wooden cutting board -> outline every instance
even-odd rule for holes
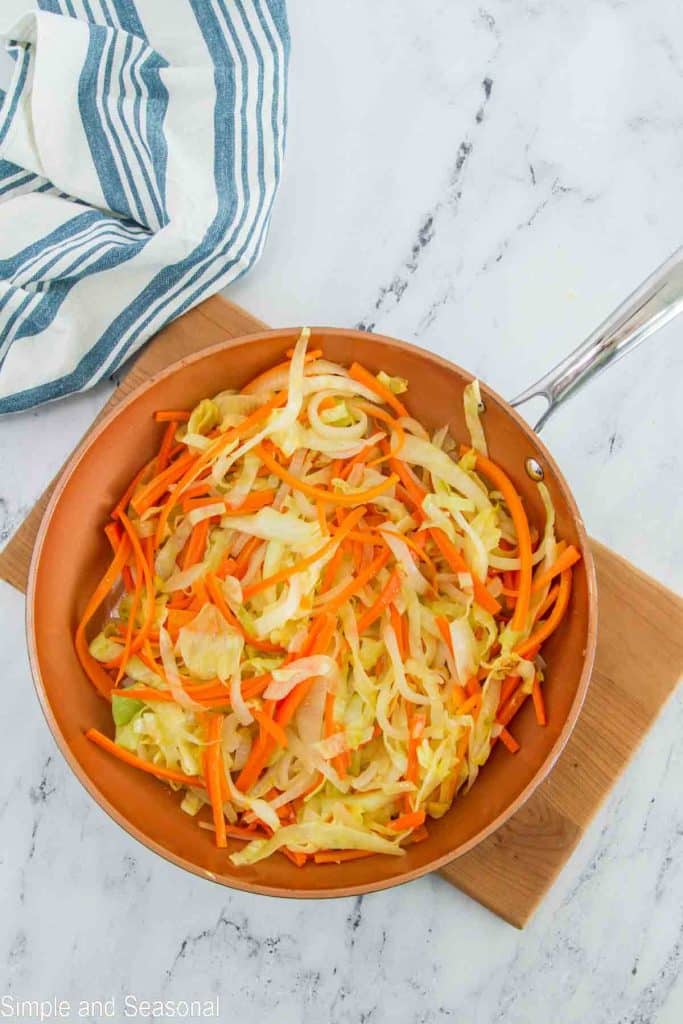
[[[683,673],[683,600],[597,542],[592,542],[598,581],[600,626],[594,672],[585,705],[571,739],[553,771],[522,809],[491,837],[441,871],[444,878],[516,927],[523,927],[580,840],[595,813],[622,772]],[[246,311],[216,295],[180,318],[153,339],[124,377],[104,409],[103,413],[161,368],[186,355],[227,338],[243,335],[264,328],[264,324]],[[38,527],[52,488],[48,488],[0,556],[0,577],[25,592],[31,554]]]

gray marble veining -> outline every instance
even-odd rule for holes
[[[445,2],[288,0],[294,41],[287,164],[262,263],[230,295],[272,324],[355,324],[415,341],[460,363],[510,396],[573,347],[681,241],[683,12],[676,0],[644,5],[633,0],[500,0]],[[673,698],[528,929],[519,934],[434,876],[370,897],[321,904],[271,901],[225,890],[184,874],[143,849],[105,817],[80,787],[55,748],[34,697],[24,649],[22,597],[0,585],[4,695],[0,734],[4,768],[0,799],[0,993],[16,999],[126,999],[220,999],[221,1017],[253,1024],[276,1013],[281,1024],[438,1024],[678,1024],[682,1018],[683,821],[681,806],[683,697]],[[683,369],[682,326],[673,324],[571,402],[549,425],[546,439],[566,472],[592,533],[674,588],[683,584],[679,383]],[[106,388],[1,423],[0,543],[9,536],[107,396]]]

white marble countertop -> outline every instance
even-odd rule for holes
[[[229,294],[270,323],[364,324],[446,354],[509,395],[553,364],[681,242],[683,11],[675,0],[646,5],[633,0],[493,0],[423,0],[289,1],[293,42],[288,153],[284,179],[262,263]],[[683,1018],[683,816],[681,805],[683,699],[674,697],[531,924],[520,934],[435,877],[362,899],[308,904],[259,898],[211,886],[161,861],[122,832],[84,793],[57,751],[34,698],[25,652],[22,597],[0,584],[5,700],[0,725],[4,784],[0,790],[0,994],[16,999],[106,999],[131,993],[139,999],[221,998],[221,1018],[260,1023],[274,1010],[281,1024],[428,1022],[531,1024],[678,1024]],[[683,584],[683,534],[680,517],[683,350],[678,322],[598,380],[553,419],[545,438],[566,472],[592,533],[674,588]],[[0,541],[7,539],[107,396],[105,389],[1,422]]]

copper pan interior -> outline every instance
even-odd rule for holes
[[[368,891],[405,881],[435,868],[473,847],[517,810],[548,771],[570,733],[585,695],[595,646],[596,608],[594,575],[586,535],[570,493],[552,458],[529,428],[493,391],[481,387],[486,406],[485,425],[492,458],[503,466],[523,496],[531,520],[542,527],[544,517],[536,488],[524,469],[529,456],[540,461],[556,508],[558,535],[583,550],[583,561],[576,567],[570,613],[543,650],[547,663],[546,699],[549,721],[545,729],[537,726],[529,700],[513,723],[522,750],[513,757],[499,744],[470,793],[458,799],[442,820],[430,823],[430,839],[409,849],[403,858],[375,857],[341,865],[307,866],[300,870],[280,854],[249,868],[234,869],[225,853],[215,849],[211,834],[178,809],[179,797],[155,780],[115,760],[85,739],[84,730],[93,725],[112,735],[109,706],[98,697],[78,664],[71,638],[87,600],[111,557],[102,529],[110,510],[137,469],[157,451],[161,432],[151,415],[158,408],[189,408],[201,398],[228,387],[238,387],[279,360],[297,337],[297,328],[263,333],[217,346],[166,369],[117,408],[78,450],[58,485],[41,527],[30,574],[27,611],[29,647],[38,693],[52,731],[77,776],[108,813],[139,840],[182,867],[231,886],[278,895],[316,897]],[[457,440],[467,440],[462,404],[463,387],[472,379],[468,373],[425,351],[394,340],[349,330],[314,328],[311,346],[322,347],[327,358],[348,364],[356,357],[374,371],[382,369],[409,379],[408,405],[412,414],[433,430],[447,422]]]

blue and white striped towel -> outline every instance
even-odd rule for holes
[[[11,84],[0,105],[0,413],[16,411],[87,388],[111,373],[163,325],[244,273],[260,255],[280,174],[284,142],[289,41],[284,0],[39,0],[38,9],[24,15],[4,34],[14,65]]]

